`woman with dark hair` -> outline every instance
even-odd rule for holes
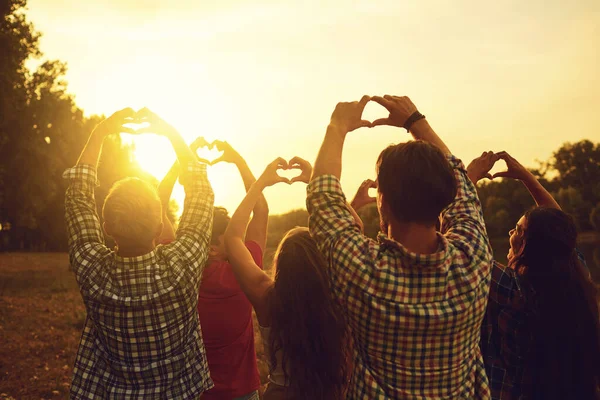
[[[346,323],[342,314],[330,294],[330,288],[325,269],[326,265],[307,228],[296,228],[289,231],[282,240],[276,252],[274,260],[275,275],[274,280],[257,266],[243,242],[244,235],[252,209],[265,187],[281,182],[292,183],[297,181],[308,182],[312,169],[309,163],[296,157],[288,163],[280,158],[272,162],[249,190],[245,198],[233,215],[225,233],[225,243],[230,262],[240,286],[254,307],[269,357],[270,370],[269,383],[263,399],[343,399],[348,380],[350,346]],[[303,173],[290,181],[277,175],[277,169],[299,168]]]
[[[510,232],[510,249],[508,255],[508,267],[494,262],[487,312],[482,327],[481,346],[493,399],[572,399],[583,400],[600,398],[600,335],[598,291],[576,247],[577,232],[572,217],[563,212],[550,194],[528,170],[506,152],[496,153],[486,152],[468,166],[469,177],[475,184],[479,179],[500,177],[518,179],[527,187],[538,206],[527,212]],[[495,162],[501,159],[507,163],[507,170],[490,176],[489,172]]]

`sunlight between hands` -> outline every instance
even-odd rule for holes
[[[291,179],[290,183],[301,182],[308,184],[310,180],[312,173],[313,168],[311,164],[307,161],[297,156],[292,158],[289,162],[289,169],[298,169],[302,172],[300,175]]]
[[[362,119],[362,114],[366,105],[371,100],[370,96],[364,95],[360,101],[348,102],[342,102],[338,103],[331,117],[330,126],[338,130],[342,133],[345,134],[361,127],[371,127],[371,122]]]
[[[491,151],[481,153],[483,154],[471,161],[467,168],[467,173],[471,181],[475,183],[484,178],[493,179],[493,176],[489,172],[500,158],[498,155]]]
[[[507,170],[493,174],[493,178],[499,177],[510,178],[520,180],[526,180],[532,177],[532,173],[523,166],[514,158],[504,151],[495,154],[500,159],[504,160],[507,166]]]
[[[369,204],[376,202],[376,198],[369,195],[369,189],[373,188],[377,188],[377,182],[370,179],[365,179],[359,187],[353,199],[350,204],[354,210],[358,210],[363,207]]]
[[[113,134],[117,134],[122,132],[125,133],[135,134],[136,132],[134,129],[122,126],[133,122],[137,113],[131,108],[126,108],[114,113],[109,117],[100,122],[93,131],[93,134],[98,136],[105,137]]]
[[[289,179],[281,176],[276,172],[279,170],[284,170],[289,169],[288,162],[280,157],[268,164],[265,170],[259,178],[258,177],[257,183],[262,187],[266,187],[274,185],[277,183],[283,182],[289,184],[291,183]]]
[[[400,96],[384,95],[383,97],[379,96],[374,96],[370,99],[386,108],[389,113],[388,118],[381,118],[374,121],[369,125],[372,127],[386,125],[399,127],[403,127],[408,118],[418,109],[411,100],[406,96]]]

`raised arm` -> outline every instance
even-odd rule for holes
[[[76,275],[77,280],[81,284],[83,279],[89,275],[89,268],[93,267],[96,259],[110,251],[104,246],[104,237],[97,213],[95,198],[95,190],[97,182],[96,168],[104,137],[121,132],[134,133],[131,129],[122,126],[126,123],[131,122],[135,113],[132,109],[128,108],[117,112],[100,123],[92,132],[79,158],[75,167],[66,170],[62,176],[69,182],[65,197],[65,211],[70,261]]]
[[[163,228],[158,240],[158,243],[166,244],[175,240],[175,231],[173,225],[168,217],[169,204],[173,189],[179,175],[180,170],[179,163],[176,161],[172,166],[158,186],[158,193],[161,201],[163,213],[162,221],[163,223]]]
[[[268,165],[265,171],[261,176],[250,188],[245,197],[232,216],[225,233],[225,243],[227,254],[237,281],[256,311],[257,317],[261,326],[270,326],[270,317],[266,299],[268,292],[273,287],[273,281],[255,262],[244,242],[245,234],[252,211],[265,188],[279,182],[289,183],[287,179],[279,176],[276,170],[287,168],[287,162],[280,157]]]
[[[396,96],[386,95],[382,97],[376,95],[371,99],[387,109],[390,113],[387,118],[383,118],[373,121],[372,126],[388,125],[390,126],[403,127],[409,131],[416,140],[422,140],[434,145],[448,155],[451,153],[447,146],[431,127],[423,114],[419,113],[416,107],[408,97],[404,96]]]
[[[268,225],[268,220],[269,210],[267,202],[262,192],[256,202],[252,211],[252,218],[247,227],[245,241],[253,241],[259,245],[263,254],[265,250]],[[243,157],[228,143],[223,141],[214,141],[218,150],[223,151],[223,155],[212,162],[213,165],[219,162],[224,162],[233,163],[237,168],[243,181],[247,193],[256,179]]]
[[[165,247],[170,251],[178,252],[182,260],[186,261],[194,285],[198,285],[207,258],[212,228],[214,195],[207,177],[206,165],[198,162],[194,153],[177,131],[148,109],[140,111],[144,117],[143,121],[150,122],[150,127],[144,128],[139,132],[150,132],[164,136],[171,142],[178,158],[181,169],[180,183],[184,186],[185,196],[183,211],[176,234],[176,240]]]
[[[498,158],[504,160],[507,166],[507,170],[494,174],[492,178],[501,177],[511,178],[519,180],[523,183],[530,193],[538,206],[561,209],[559,205],[549,192],[545,189],[532,173],[524,167],[515,159],[503,150],[502,152],[497,153]]]

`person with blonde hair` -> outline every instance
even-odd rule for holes
[[[197,295],[203,268],[208,257],[214,198],[206,173],[206,166],[198,162],[194,154],[177,131],[146,108],[137,112],[128,108],[117,112],[100,123],[93,131],[75,167],[65,170],[64,177],[69,183],[65,198],[66,219],[69,245],[69,256],[86,308],[87,314],[75,363],[70,393],[70,399],[109,398],[150,399],[176,398],[181,399],[196,399],[213,385],[209,372],[197,312]],[[186,192],[184,208],[174,242],[155,246],[162,230],[162,206],[156,188],[138,179],[128,178],[117,182],[110,191],[103,205],[104,233],[97,215],[94,193],[98,160],[104,138],[121,132],[134,133],[153,132],[170,140],[178,157],[181,170],[181,180]],[[150,126],[136,131],[122,125],[149,121]],[[104,231],[118,244],[114,251],[105,246]]]

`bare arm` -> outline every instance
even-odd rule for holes
[[[505,177],[520,180],[528,190],[539,207],[545,207],[561,209],[559,205],[549,192],[544,188],[531,172],[524,167],[515,159],[506,152],[505,151],[497,153],[498,158],[504,160],[507,165],[507,170],[493,175],[494,178],[499,177]]]
[[[324,175],[333,175],[340,180],[341,174],[342,152],[344,143],[347,133],[352,131],[361,127],[370,127],[371,123],[361,119],[363,110],[370,99],[370,96],[363,96],[359,102],[345,102],[339,103],[333,113],[322,144],[316,159],[311,180]]]
[[[266,199],[261,192],[252,211],[252,218],[247,227],[245,241],[253,241],[259,245],[263,253],[265,251],[268,223],[269,208]],[[256,179],[243,157],[228,143],[223,141],[214,141],[218,150],[223,151],[223,155],[212,162],[212,165],[222,162],[226,162],[234,164],[237,168],[244,184],[247,193]]]
[[[179,175],[180,166],[176,161],[159,184],[158,189],[159,199],[160,197],[163,213],[162,221],[163,223],[163,228],[158,240],[158,243],[167,243],[175,240],[175,231],[173,225],[167,216],[168,212],[169,204],[173,189]]]
[[[286,182],[287,179],[279,177],[276,172],[277,168],[288,166],[283,159],[277,159],[269,165],[261,177],[252,186],[232,216],[225,233],[225,244],[229,260],[236,278],[242,289],[255,309],[259,323],[263,326],[270,326],[270,319],[267,302],[267,294],[273,285],[273,281],[254,261],[244,242],[245,233],[247,228],[250,215],[265,187],[269,186],[278,182]]]

